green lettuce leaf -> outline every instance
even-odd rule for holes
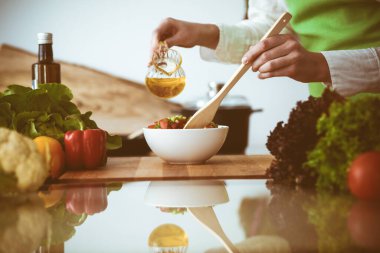
[[[39,84],[39,89],[47,91],[47,92],[53,101],[70,101],[73,99],[73,95],[71,91],[67,86],[57,83],[51,83],[47,84]]]
[[[8,127],[12,124],[14,116],[13,112],[11,110],[11,104],[6,102],[2,102],[1,104],[0,102],[0,127]]]
[[[81,113],[77,106],[72,101],[73,95],[70,89],[62,84],[52,83],[50,84],[40,84],[38,89],[33,89],[19,85],[10,85],[4,92],[0,94],[0,126],[6,127],[17,131],[31,138],[44,135],[57,139],[63,143],[64,133],[70,130],[77,130],[94,129],[98,128],[97,124],[91,118],[92,112]],[[115,149],[120,148],[122,144],[120,136],[111,136],[107,134],[107,149]]]
[[[120,136],[113,135],[113,136],[108,134],[107,132],[107,144],[106,146],[108,150],[114,150],[120,148],[122,145],[122,138],[121,140]]]
[[[347,172],[350,164],[357,155],[369,151],[380,151],[380,136],[379,132],[380,120],[380,95],[362,95],[348,100],[343,104],[334,103],[330,108],[328,113],[321,116],[318,122],[317,127],[318,133],[321,137],[313,150],[308,155],[308,160],[305,165],[305,169],[312,170],[318,175],[317,186],[318,190],[332,190],[347,191]]]
[[[24,94],[32,90],[32,88],[19,85],[15,84],[11,85],[10,84],[4,92],[4,96],[6,96],[14,94]]]

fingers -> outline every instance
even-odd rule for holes
[[[164,40],[172,34],[173,26],[173,19],[169,18],[163,20],[157,28],[153,31],[152,38],[152,44],[158,44],[159,41],[163,41]]]
[[[312,58],[309,52],[303,48],[296,38],[291,35],[278,35],[264,40],[251,47],[242,60],[247,63],[247,62],[252,65],[252,70],[260,72],[258,76],[260,79],[264,79],[274,77],[286,76],[301,82],[309,80],[313,73],[315,66],[312,62]]]
[[[165,41],[169,38],[176,34],[176,26],[177,20],[176,20],[172,18],[165,18],[160,24],[153,32],[152,34],[151,47],[151,59],[159,48],[159,44],[161,41]],[[173,40],[170,40],[172,44],[168,45],[169,47],[173,46]]]
[[[284,43],[282,44],[262,53],[253,61],[252,66],[252,70],[256,72],[257,71],[265,64],[275,59],[285,56],[290,53],[290,51],[286,45],[286,43]]]
[[[293,64],[296,63],[297,60],[299,56],[300,55],[296,52],[290,52],[290,53],[286,55],[281,57],[275,58],[264,63],[258,68],[255,68],[255,71],[259,71],[260,73],[271,72],[275,70],[280,69]]]
[[[243,56],[242,61],[242,63],[246,64],[249,63],[253,63],[256,58],[264,52],[269,50],[282,44],[291,37],[289,36],[291,35],[277,35],[272,37],[265,39],[250,47],[247,53]]]
[[[269,72],[259,73],[258,78],[263,79],[265,79],[273,77],[289,77],[294,79],[294,77],[297,71],[296,69],[296,65],[292,64],[294,65],[288,65],[282,68]]]
[[[277,65],[284,62],[280,61],[270,62],[275,59],[280,58],[286,56],[285,60],[286,60],[287,64],[293,63],[297,61],[300,57],[304,51],[299,42],[293,39],[291,39],[286,41],[282,44],[263,53],[253,62],[252,67],[252,71],[268,71],[267,68],[269,68],[268,64],[271,65],[276,68],[282,67],[285,65]],[[263,65],[267,66],[262,69]]]

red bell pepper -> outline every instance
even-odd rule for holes
[[[92,186],[77,187],[73,188],[69,188],[66,192],[66,209],[70,212],[78,215],[83,214],[92,215],[104,211],[107,207],[108,203],[107,198],[107,188],[103,185],[90,185]]]
[[[100,129],[88,129],[86,130],[79,130],[69,131],[65,133],[64,141],[65,147],[66,164],[67,168],[71,170],[90,169],[96,168],[102,166],[106,164],[107,157],[106,152],[106,143],[107,139],[106,132]]]

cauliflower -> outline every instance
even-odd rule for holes
[[[48,175],[48,168],[42,157],[38,151],[34,142],[30,139],[20,134],[15,131],[4,128],[0,128],[0,185],[1,187],[0,191],[12,191],[16,190],[21,191],[33,191],[38,189],[44,182]]]

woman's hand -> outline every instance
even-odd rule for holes
[[[152,55],[158,48],[160,41],[165,41],[169,47],[174,46],[179,46],[189,48],[193,47],[197,45],[203,46],[215,49],[219,41],[219,30],[217,26],[210,24],[204,24],[194,23],[178,20],[171,18],[167,18],[162,21],[158,27],[154,30],[152,38],[151,49]]]
[[[279,35],[270,37],[250,47],[248,52],[242,57],[242,62],[246,64],[251,64],[254,72],[258,71],[260,72],[258,76],[260,79],[264,79],[272,77],[286,76],[301,82],[331,82],[330,72],[326,61],[322,53],[318,53],[310,52],[304,49],[298,41],[293,35]]]

